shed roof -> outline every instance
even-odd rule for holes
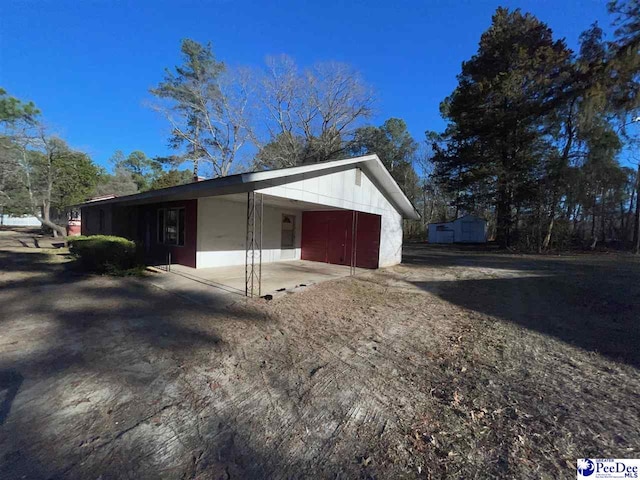
[[[419,219],[420,215],[376,154],[365,156],[295,167],[263,171],[243,173],[171,187],[139,193],[131,195],[82,203],[80,207],[112,204],[131,205],[190,199],[202,197],[222,195],[252,191],[293,182],[307,178],[311,178],[354,168],[360,168],[368,174],[371,179],[404,218]]]
[[[445,222],[432,222],[427,225],[439,225],[450,224],[455,222],[469,217],[486,222],[486,219],[483,218],[476,215],[471,214],[467,214],[460,217],[451,221]]]

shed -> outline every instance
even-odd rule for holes
[[[437,244],[456,243],[484,243],[487,241],[486,234],[486,220],[480,217],[472,215],[467,215],[450,222],[430,223],[428,226],[428,242]]]

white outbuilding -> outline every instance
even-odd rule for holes
[[[428,226],[428,242],[441,244],[452,243],[485,243],[487,240],[487,228],[485,219],[472,215],[466,215],[451,222],[431,223]]]

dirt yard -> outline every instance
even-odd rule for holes
[[[575,461],[582,456],[640,458],[640,262],[631,256],[518,256],[478,250],[406,246],[405,265],[329,282],[269,301],[232,297],[215,305],[193,302],[152,286],[148,279],[83,276],[70,269],[63,251],[36,249],[28,239],[16,248],[17,236],[0,231],[0,479],[79,479],[378,478],[575,478]]]

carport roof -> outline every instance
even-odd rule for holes
[[[244,173],[233,175],[120,197],[90,201],[83,203],[81,207],[111,204],[128,205],[136,205],[160,202],[191,199],[195,198],[247,192],[285,184],[307,178],[311,178],[358,167],[367,173],[371,179],[401,214],[404,218],[419,219],[420,215],[376,154],[295,167],[263,171]]]

